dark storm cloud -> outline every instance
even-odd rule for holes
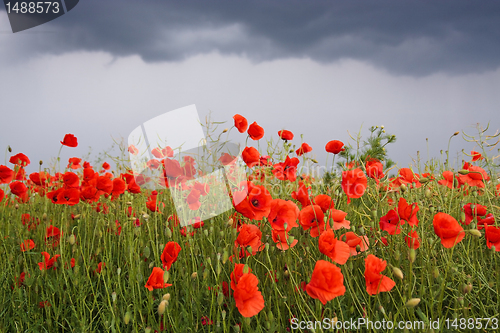
[[[492,1],[318,1],[239,0],[223,1],[194,1],[84,0],[68,14],[38,29],[56,30],[55,35],[32,38],[31,49],[22,48],[31,54],[56,53],[85,50],[109,52],[116,56],[140,55],[146,62],[177,61],[195,55],[210,52],[246,56],[256,62],[294,57],[307,57],[322,62],[330,62],[345,58],[350,58],[368,62],[397,74],[424,75],[439,72],[458,74],[491,70],[500,67],[500,2]]]

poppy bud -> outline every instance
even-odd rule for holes
[[[233,327],[235,332],[239,333],[240,331],[240,326],[238,325],[236,325]]]
[[[293,243],[295,239],[295,237],[293,236],[289,236],[288,241],[288,243],[289,245]]]
[[[249,267],[246,263],[243,269],[243,273],[246,274],[249,272]]]
[[[439,273],[439,269],[436,267],[435,266],[433,272],[433,276],[436,280],[439,276],[441,274]]]
[[[19,206],[16,202],[15,208],[16,210],[19,209]]]
[[[162,300],[166,301],[170,301],[169,300],[171,296],[170,293],[166,293],[168,294],[164,294],[162,298]]]
[[[471,229],[467,231],[472,235],[477,237],[481,237],[481,232],[479,230],[475,229]]]
[[[403,183],[400,187],[402,192],[405,192],[407,190],[407,186],[404,184]]]
[[[211,258],[209,257],[206,259],[206,263],[209,265],[211,265]]]
[[[151,333],[151,329],[152,331],[151,327],[146,327],[145,329],[145,333]]]
[[[76,238],[74,234],[72,234],[68,237],[68,241],[71,245],[75,244]]]
[[[233,222],[234,222],[232,218],[230,218],[227,223],[228,226],[233,226]]]
[[[365,231],[363,227],[361,227],[358,229],[358,233],[361,235],[365,235]]]
[[[222,312],[222,320],[225,320],[226,315],[226,311],[224,309]]]
[[[127,326],[129,324],[131,317],[131,313],[127,311],[124,317],[124,322]]]
[[[381,304],[380,306],[379,304],[378,309],[384,316],[385,314],[385,310],[383,306]]]
[[[429,180],[427,177],[422,177],[424,178],[420,178],[419,181],[420,183],[424,184],[430,181]]]
[[[458,173],[462,175],[467,175],[469,172],[469,170],[467,170],[461,169],[463,170],[459,170]]]
[[[317,163],[319,162],[315,159],[310,159],[313,163]]]
[[[133,203],[129,201],[126,203],[128,206],[132,206]]]
[[[268,318],[269,322],[273,322],[274,320],[274,316],[271,310],[270,312],[269,310],[268,314]]]
[[[419,298],[414,298],[410,299],[410,300],[406,302],[406,307],[410,308],[414,308],[415,307],[420,303],[421,299]]]
[[[458,297],[459,304],[462,306],[464,305],[464,298],[462,297]]]
[[[224,299],[224,294],[219,292],[217,299],[217,302],[220,307],[223,303]]]
[[[222,133],[226,133],[229,129],[227,128],[225,128]]]
[[[377,211],[378,210],[374,209],[372,211],[373,220],[374,218],[376,221],[377,217]]]
[[[431,214],[434,214],[435,210],[435,207],[432,206],[431,208],[430,206],[430,210]]]
[[[9,144],[8,148],[7,148],[9,153],[13,152],[12,151],[12,149]]]
[[[269,247],[270,247],[268,242],[267,244],[266,242],[265,247],[266,251],[269,251]]]
[[[247,250],[249,253],[253,253],[253,250],[251,246],[247,246]]]
[[[474,286],[470,283],[468,284],[464,284],[463,287],[463,293],[466,294],[471,292],[473,287]]]
[[[221,263],[217,262],[217,266],[216,271],[219,276],[220,274],[222,269],[220,264]]]
[[[147,258],[149,258],[150,254],[150,250],[148,246],[146,246],[143,251],[144,256]]]
[[[172,236],[172,230],[171,232],[170,228],[167,227],[165,231],[165,236],[166,234],[167,238],[171,238]]]
[[[168,301],[164,300],[162,301],[161,301],[158,307],[158,313],[160,316],[164,314],[166,308],[167,302]]]
[[[288,270],[285,270],[284,274],[285,278],[288,278],[289,277],[289,273]]]
[[[223,264],[225,264],[227,262],[228,258],[228,251],[225,249],[224,248],[222,260]]]
[[[40,167],[42,164],[43,166],[43,161],[41,159],[39,162]]]
[[[154,262],[151,262],[149,265],[149,269],[152,269],[154,266]]]
[[[459,133],[461,132],[457,131],[452,135],[455,136],[459,135]]]
[[[110,295],[112,296],[112,301],[115,302],[116,302],[117,295],[116,292],[114,292]]]
[[[117,271],[117,275],[120,276],[121,272],[121,268],[118,268]]]
[[[224,232],[222,229],[220,232],[220,237],[223,238],[225,233]]]
[[[396,250],[394,254],[395,254],[395,257],[394,257],[396,261],[399,261],[400,257],[400,253],[399,250]]]
[[[409,259],[412,264],[415,261],[416,257],[416,253],[414,249],[412,249],[414,248],[410,249],[409,254]]]
[[[492,245],[491,249],[494,253],[496,250],[496,246],[494,245]]]
[[[401,269],[398,268],[393,266],[392,269],[394,276],[395,276],[402,280],[404,277],[403,273],[402,273]]]
[[[197,272],[193,272],[191,276],[191,279],[194,280],[197,278],[198,274]]]
[[[432,194],[429,188],[428,187],[425,191],[425,195],[428,199],[429,198],[433,195]]]
[[[45,213],[43,213],[42,218],[42,220],[46,221],[47,219],[47,214]]]

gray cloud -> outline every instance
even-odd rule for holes
[[[134,0],[112,1],[99,1],[85,0],[66,15],[43,26],[14,35],[0,36],[0,43],[12,46],[10,57],[18,60],[20,51],[26,56],[45,54],[58,54],[75,51],[105,51],[117,56],[138,55],[147,62],[179,61],[195,55],[216,52],[226,55],[245,56],[255,62],[291,58],[307,58],[326,63],[348,58],[364,61],[399,75],[423,76],[438,72],[460,74],[493,70],[500,66],[500,2],[442,1],[270,1],[266,0],[238,1],[140,1]],[[52,34],[33,34],[32,31],[52,31]]]

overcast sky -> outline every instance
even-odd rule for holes
[[[326,142],[336,139],[349,142],[349,133],[356,133],[363,126],[363,135],[371,125],[384,125],[387,131],[397,136],[397,142],[388,148],[390,156],[402,167],[408,166],[419,150],[423,159],[436,156],[447,148],[448,138],[458,129],[474,135],[476,123],[487,124],[494,130],[500,128],[500,1],[290,1],[272,0],[224,1],[84,0],[64,16],[40,26],[13,35],[4,7],[0,6],[0,145],[3,150],[10,144],[14,153],[23,152],[36,164],[39,159],[46,161],[57,155],[64,134],[73,133],[79,138],[80,147],[63,149],[63,158],[85,155],[91,145],[94,155],[110,147],[114,138],[126,137],[138,125],[165,112],[195,103],[201,118],[212,112],[213,119],[232,125],[232,115],[238,113],[263,126],[267,137],[277,138],[277,130],[288,129],[296,134],[295,144],[300,145],[300,133],[313,148],[312,155],[324,160]],[[452,152],[475,148],[458,137],[452,140]],[[233,137],[244,142],[243,135]]]

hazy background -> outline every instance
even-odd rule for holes
[[[238,113],[264,127],[267,138],[278,139],[277,130],[290,129],[296,136],[293,142],[300,146],[301,138],[313,147],[312,155],[324,162],[326,142],[335,139],[350,142],[348,131],[354,135],[361,129],[364,136],[371,125],[384,125],[387,131],[397,136],[397,143],[388,146],[389,156],[402,167],[408,166],[419,150],[422,158],[439,157],[440,150],[446,150],[449,136],[460,129],[474,135],[476,123],[489,124],[493,132],[500,127],[500,2],[442,1],[225,1],[83,0],[69,13],[47,24],[16,34],[12,34],[4,6],[0,5],[0,147],[4,151],[9,144],[15,153],[22,152],[29,156],[36,171],[40,159],[48,161],[57,155],[61,141],[67,132],[78,136],[79,148],[63,148],[62,159],[84,156],[91,146],[93,156],[111,146],[114,138],[126,137],[136,126],[162,113],[195,103],[201,118],[211,113],[214,121],[228,121],[222,128],[233,126],[232,115]],[[464,148],[469,152],[474,147],[457,136],[451,143],[452,159]],[[231,137],[244,143],[245,135],[237,133]]]

